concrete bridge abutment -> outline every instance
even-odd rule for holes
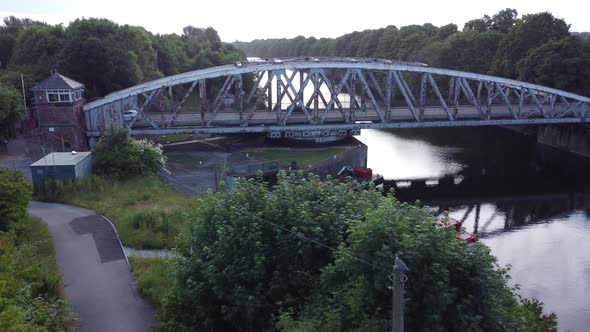
[[[537,142],[557,149],[565,151],[585,157],[590,158],[590,125],[547,125],[545,126],[539,126],[537,133]]]

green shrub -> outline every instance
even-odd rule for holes
[[[10,224],[21,220],[27,216],[29,203],[32,192],[32,188],[29,182],[27,181],[22,172],[9,170],[4,168],[0,168],[0,231],[5,230],[9,227]]]
[[[412,270],[407,274],[405,316],[407,329],[413,331],[523,331],[527,324],[514,289],[508,285],[508,270],[501,267],[483,244],[470,245],[456,240],[454,230],[437,228],[428,209],[405,204],[370,188],[363,190],[358,185],[333,181],[320,182],[318,177],[279,173],[278,184],[269,191],[266,185],[253,180],[240,181],[233,192],[222,192],[205,196],[201,209],[191,224],[191,230],[176,249],[174,289],[165,302],[163,313],[163,329],[172,331],[205,330],[236,331],[247,330],[264,331],[280,329],[286,331],[387,331],[390,327],[392,299],[390,278],[394,254],[398,253]]]
[[[161,145],[153,143],[145,139],[137,141],[131,138],[127,130],[114,127],[112,127],[108,136],[104,137],[93,149],[93,172],[100,175],[122,179],[137,175],[155,172],[159,169],[165,166],[165,158],[162,154]]]

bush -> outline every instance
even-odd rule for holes
[[[0,231],[5,230],[8,228],[10,224],[21,220],[28,215],[28,207],[32,192],[32,188],[29,182],[27,181],[22,172],[9,170],[4,168],[0,168]]]
[[[93,149],[93,170],[96,174],[111,177],[122,179],[157,171],[161,168],[165,167],[165,158],[162,154],[161,145],[153,143],[145,139],[137,141],[131,138],[127,130],[115,127],[111,127],[109,135],[103,138]]]
[[[392,298],[390,277],[394,254],[398,253],[411,269],[406,286],[406,327],[412,331],[506,331],[525,330],[526,321],[514,290],[508,286],[508,271],[500,267],[483,244],[469,245],[455,239],[454,230],[437,228],[428,209],[405,204],[370,188],[363,189],[356,184],[333,181],[321,182],[316,176],[288,175],[280,172],[277,184],[270,192],[265,184],[252,180],[240,181],[233,192],[221,192],[206,197],[187,237],[180,242],[175,260],[175,286],[163,308],[163,329],[174,331],[203,330],[238,331],[244,330],[325,331],[384,331],[390,329]]]

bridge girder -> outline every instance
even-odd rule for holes
[[[590,98],[550,88],[519,81],[486,75],[429,67],[422,64],[384,60],[343,58],[298,58],[252,61],[198,70],[159,79],[116,92],[84,106],[87,136],[101,136],[112,123],[131,129],[131,134],[181,133],[235,133],[258,132],[266,133],[313,132],[326,136],[369,128],[385,128],[467,126],[590,122]],[[189,111],[183,110],[195,90],[198,90],[198,102]],[[126,122],[121,114],[128,109],[138,110],[138,116]]]

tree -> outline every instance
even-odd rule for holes
[[[516,9],[507,8],[507,9],[502,10],[493,16],[489,22],[490,28],[501,33],[508,33],[515,23],[518,15],[518,13]]]
[[[3,137],[10,128],[20,120],[24,112],[23,99],[21,92],[12,86],[0,82],[0,135]]]
[[[389,276],[393,258],[391,253],[398,253],[411,270],[407,275],[406,290],[405,319],[407,329],[411,331],[464,331],[469,330],[502,331],[518,331],[525,327],[517,313],[518,305],[514,291],[507,286],[508,276],[507,271],[497,266],[496,260],[481,243],[472,247],[454,239],[454,230],[437,228],[428,211],[399,202],[392,198],[383,198],[376,209],[368,211],[364,220],[351,224],[347,245],[341,245],[336,254],[336,261],[323,269],[321,287],[305,306],[300,315],[283,313],[281,325],[298,328],[282,328],[287,331],[297,331],[302,326],[313,326],[312,330],[353,331],[385,331],[391,322],[391,290],[386,286],[391,285]]]
[[[492,65],[490,60],[496,54],[499,44],[502,39],[502,35],[495,30],[490,30],[480,33],[473,31],[466,31],[452,35],[448,37],[439,49],[435,51],[431,50],[428,46],[423,49],[423,52],[430,55],[430,59],[426,62],[433,66],[450,69],[460,70],[484,74],[490,73]]]
[[[505,77],[516,78],[516,64],[532,49],[539,47],[552,40],[557,40],[565,38],[569,36],[569,27],[564,20],[556,18],[550,13],[546,12],[542,13],[526,15],[519,19],[500,43],[499,48],[494,61],[494,72]]]
[[[104,176],[118,178],[128,178],[134,176],[158,171],[160,168],[165,167],[165,159],[162,155],[161,146],[145,140],[138,141],[131,138],[127,130],[114,127],[112,127],[108,136],[104,137],[93,149],[93,172]]]
[[[487,15],[483,15],[485,16],[479,19],[477,19],[471,20],[465,23],[464,25],[463,32],[468,31],[483,32],[488,31],[491,27],[491,18]]]
[[[590,87],[588,83],[590,80],[590,41],[586,41],[576,37],[571,37],[557,41],[552,41],[530,51],[517,65],[518,79],[575,93],[587,96],[590,95]]]
[[[412,270],[408,273],[406,319],[409,330],[465,331],[469,330],[503,331],[524,329],[524,313],[520,310],[514,290],[507,285],[508,271],[497,265],[496,260],[482,243],[472,246],[456,240],[454,230],[437,227],[427,209],[405,204],[374,189],[350,182],[324,181],[312,175],[280,173],[276,184],[270,192],[265,184],[252,180],[239,181],[234,191],[212,194],[205,197],[201,209],[188,234],[181,241],[175,263],[175,286],[165,305],[163,320],[164,330],[183,331],[195,330],[252,331],[280,329],[288,331],[339,331],[343,330],[384,331],[389,326],[391,309],[390,273],[394,254],[399,253]]]
[[[62,48],[64,30],[61,25],[52,26],[34,25],[19,33],[18,37],[16,40],[8,66],[8,69],[24,72],[32,74],[35,79],[40,80],[45,78],[50,74],[50,70],[57,68],[58,60],[58,55]]]
[[[0,217],[0,231],[6,231],[11,224],[21,221],[28,215],[28,208],[32,193],[32,189],[31,184],[27,181],[22,172],[9,170],[4,168],[0,168]]]
[[[271,195],[265,184],[252,180],[240,182],[233,192],[223,192],[205,196],[197,221],[192,223],[190,235],[178,249],[179,257],[176,266],[176,276],[177,284],[165,310],[165,324],[169,330],[213,330],[217,331],[264,330],[271,328],[273,324],[272,317],[282,309],[298,308],[319,281],[320,270],[333,259],[332,251],[319,243],[335,247],[341,242],[348,226],[347,220],[360,218],[368,206],[372,206],[380,196],[379,192],[348,189],[349,184],[333,182],[322,185],[317,177],[287,176],[281,173],[278,184]],[[292,234],[301,234],[312,241],[305,240]]]
[[[132,47],[128,48],[119,32],[119,25],[105,19],[85,19],[72,22],[65,31],[65,37],[64,46],[60,54],[59,70],[66,75],[85,83],[87,92],[90,97],[103,96],[111,92],[135,85],[141,82],[143,75],[138,63],[138,58]],[[141,47],[136,45],[135,48]]]

